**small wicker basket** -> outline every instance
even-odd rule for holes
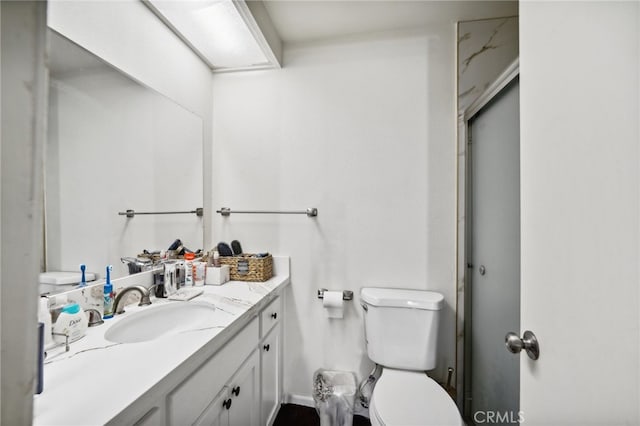
[[[273,276],[273,259],[271,253],[265,257],[255,257],[251,254],[244,254],[237,256],[223,256],[219,257],[221,265],[230,265],[230,279],[237,281],[244,281],[261,282],[266,281]]]

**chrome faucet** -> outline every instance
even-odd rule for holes
[[[86,310],[85,309],[85,314],[88,314],[88,327],[92,327],[100,325],[104,323],[104,321],[100,312],[96,309],[91,308]]]
[[[127,287],[118,292],[115,298],[113,307],[115,314],[120,314],[125,312],[123,306],[120,310],[118,307],[122,298],[128,293],[132,291],[136,291],[140,293],[140,301],[138,305],[139,306],[151,305],[150,294],[151,290],[156,286],[154,285],[148,288],[140,285],[135,286]]]

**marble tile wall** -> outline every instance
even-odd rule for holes
[[[464,111],[496,78],[500,73],[518,57],[518,17],[511,17],[478,21],[462,22],[458,24],[458,112]]]
[[[466,136],[464,118],[464,112],[519,55],[518,17],[500,18],[458,23],[458,97],[457,114],[458,140],[457,153],[458,157],[457,200],[457,281],[456,372],[457,403],[461,406],[463,402],[464,338],[465,274],[466,270],[465,259],[465,227],[466,145]]]

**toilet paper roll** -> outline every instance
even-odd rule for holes
[[[344,308],[343,294],[342,291],[325,291],[323,297],[323,306],[325,309],[328,318],[336,318],[340,319],[343,318]]]

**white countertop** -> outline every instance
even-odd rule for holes
[[[81,425],[106,424],[139,398],[153,398],[154,388],[161,386],[172,386],[172,378],[178,385],[181,376],[179,372],[199,365],[212,355],[253,318],[289,283],[289,257],[274,257],[274,277],[262,283],[232,281],[220,286],[203,286],[204,294],[191,300],[213,304],[216,308],[210,326],[164,336],[150,341],[135,343],[114,343],[106,340],[103,335],[110,327],[136,312],[170,303],[190,303],[160,299],[152,299],[153,305],[141,307],[130,305],[126,307],[126,312],[111,319],[107,319],[103,325],[89,328],[85,337],[71,344],[69,353],[61,347],[48,351],[44,371],[44,393],[34,396],[34,425]]]

